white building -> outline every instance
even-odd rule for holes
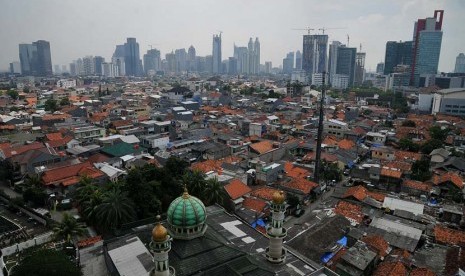
[[[125,76],[125,61],[123,57],[113,57],[112,59],[112,63],[115,64],[118,70],[118,75],[116,76]]]
[[[338,120],[332,119],[328,119],[330,120],[324,121],[324,132],[329,134],[334,135],[339,138],[342,138],[349,129],[348,128],[348,124],[344,122]]]
[[[312,85],[318,86],[322,86],[323,84],[323,73],[314,73],[316,74],[312,74]],[[325,78],[325,84],[328,84],[328,78]]]
[[[251,123],[249,126],[249,136],[253,136],[255,135],[261,137],[264,125],[263,125],[259,123]]]
[[[296,70],[292,72],[291,77],[291,82],[295,82],[296,81],[306,84],[308,83],[308,78],[307,73],[303,70]]]
[[[62,88],[66,89],[76,87],[76,80],[74,79],[60,79],[59,81],[58,79],[56,86]]]
[[[95,67],[94,60],[93,56],[86,56],[82,59],[83,63],[83,74],[86,75],[94,75],[95,73]]]
[[[348,75],[340,74],[334,74],[332,78],[332,86],[333,88],[342,89],[347,89],[349,86],[349,77]]]
[[[432,105],[433,101],[433,94],[429,93],[421,93],[419,94],[418,105],[418,110],[421,111],[427,112],[431,112]]]
[[[116,65],[116,64],[109,62],[103,62],[102,65],[102,72],[103,76],[108,77],[114,77],[119,76],[119,71],[117,66]]]

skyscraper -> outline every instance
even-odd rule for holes
[[[83,75],[89,76],[90,75],[94,75],[95,73],[95,65],[93,56],[86,56],[82,59],[83,65]]]
[[[196,51],[194,47],[194,46],[191,45],[188,50],[187,59],[187,66],[189,71],[197,71],[196,66]]]
[[[257,36],[254,43],[253,52],[253,61],[252,74],[259,74],[260,72],[260,43],[258,38]]]
[[[301,50],[297,50],[295,54],[295,69],[297,70],[301,70],[302,68],[302,55],[300,51]]]
[[[385,60],[384,65],[384,74],[387,75],[394,72],[394,68],[398,65],[405,65],[412,66],[413,45],[413,41],[398,42],[394,41],[388,41],[386,44]]]
[[[234,46],[234,56],[237,60],[237,73],[246,74],[250,73],[249,72],[249,65],[248,61],[249,59],[248,52],[248,48],[246,47],[239,47],[235,45]]]
[[[265,64],[265,72],[266,74],[270,74],[272,70],[272,62],[270,61],[266,61]]]
[[[328,35],[303,35],[303,52],[302,69],[306,71],[310,75],[317,73],[321,73],[326,71],[327,61],[327,53]]]
[[[126,75],[131,76],[139,76],[140,74],[139,70],[140,68],[140,61],[139,44],[137,43],[135,38],[127,38],[127,42],[124,44],[125,58],[124,60],[125,64],[125,69]]]
[[[50,45],[48,41],[41,40],[28,44],[19,44],[19,56],[21,64],[21,70],[23,75],[45,76],[49,76],[53,74],[52,67]]]
[[[355,74],[356,48],[345,47],[343,44],[342,46],[338,47],[337,52],[337,57],[336,74],[339,75],[344,75],[348,76],[348,85],[350,86],[354,84]]]
[[[442,26],[444,11],[442,10],[434,10],[434,17],[422,19],[418,19],[414,26],[413,43],[414,41],[413,54],[410,83],[418,87],[420,74],[436,74],[437,72],[442,40]]]
[[[382,62],[381,62],[377,64],[376,71],[377,74],[384,74],[384,72],[385,64]]]
[[[181,49],[176,49],[175,52],[175,57],[176,61],[175,70],[177,72],[183,72],[187,70],[187,53],[185,49],[183,48]]]
[[[328,80],[331,85],[335,74],[336,74],[337,64],[338,49],[342,44],[342,43],[338,41],[334,41],[330,44],[329,49],[329,60],[328,64],[329,80]]]
[[[21,66],[20,62],[16,61],[10,63],[10,73],[15,74],[21,74]]]
[[[359,86],[363,84],[364,78],[365,69],[364,69],[366,53],[358,52],[360,53],[356,53],[355,70],[354,85],[359,85]]]
[[[222,54],[221,47],[222,49],[221,40],[221,33],[218,35],[213,35],[212,62],[212,73],[217,74],[221,73]]]
[[[457,57],[456,59],[455,68],[454,72],[457,73],[465,73],[465,55],[464,53],[460,53]]]
[[[145,74],[146,73],[147,75],[151,71],[154,73],[160,70],[161,66],[161,62],[160,51],[156,49],[151,49],[147,51],[147,52],[143,57]]]
[[[102,69],[102,65],[105,61],[105,59],[103,57],[99,56],[95,56],[93,62],[94,60],[94,66],[95,74],[99,76],[103,75]]]
[[[283,73],[287,74],[291,74],[294,69],[294,52],[289,52],[283,60]]]

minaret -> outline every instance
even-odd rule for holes
[[[273,263],[279,263],[285,260],[286,254],[286,250],[283,246],[283,240],[287,235],[287,230],[283,226],[284,217],[284,213],[286,209],[284,191],[274,192],[271,206],[272,208],[272,225],[267,227],[267,235],[269,238],[269,246],[266,250],[266,256],[268,260]]]
[[[158,224],[152,229],[152,240],[150,244],[150,248],[153,253],[153,260],[155,267],[152,271],[151,276],[175,276],[175,272],[174,268],[169,266],[168,259],[168,254],[171,249],[171,238],[168,234],[167,230],[160,222],[160,216],[157,216]]]

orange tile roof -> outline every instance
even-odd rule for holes
[[[64,146],[74,138],[70,136],[67,136],[59,140],[54,140],[46,142],[49,146],[55,148]]]
[[[396,150],[394,153],[396,160],[401,161],[418,161],[422,159],[423,158],[423,154],[419,153],[404,151]]]
[[[238,179],[233,179],[230,183],[224,186],[225,189],[233,201],[251,192],[252,190],[251,188]]]
[[[373,275],[376,276],[406,276],[407,274],[407,270],[405,266],[400,262],[381,262],[383,263],[379,264]]]
[[[389,248],[389,244],[382,236],[376,235],[369,235],[362,238],[362,241],[370,247],[376,250],[376,252],[380,257],[384,257],[388,254],[387,252]]]
[[[45,146],[44,144],[37,142],[35,142],[27,145],[23,145],[6,148],[2,149],[3,152],[5,156],[5,158],[8,158],[14,155],[18,155],[27,152],[27,151],[37,149],[44,148]]]
[[[438,185],[442,184],[446,182],[450,182],[454,184],[456,186],[461,189],[464,187],[463,180],[459,175],[453,172],[447,172],[441,175],[436,175],[438,174],[433,175],[432,181],[434,185]]]
[[[78,241],[77,245],[79,248],[83,248],[96,243],[102,240],[102,236],[95,236],[93,237],[92,237]]]
[[[345,198],[349,197],[353,197],[359,201],[363,201],[366,197],[370,197],[380,202],[384,202],[385,195],[384,195],[380,193],[368,191],[364,186],[358,185],[359,186],[354,186],[349,188],[346,192],[343,197]]]
[[[263,154],[273,149],[273,144],[271,141],[265,140],[263,141],[249,145],[254,151],[260,153],[258,154]]]
[[[415,268],[410,272],[409,276],[436,276],[436,273],[427,268]]]
[[[134,123],[130,120],[117,120],[119,121],[114,121],[111,123],[115,128],[125,126],[132,126],[133,124]]]
[[[0,125],[0,130],[13,130],[17,127],[15,125]]]
[[[291,189],[299,191],[305,194],[309,194],[314,188],[318,187],[318,184],[314,182],[307,180],[303,178],[295,178],[290,181],[285,183],[282,183],[281,186]]]
[[[217,172],[217,173],[222,172],[222,168],[221,166],[223,162],[219,160],[204,160],[206,161],[197,162],[192,164],[190,167],[193,170],[197,170],[201,171],[205,173],[212,171]]]
[[[340,200],[342,201],[339,201],[335,208],[335,213],[342,215],[357,222],[357,223],[361,223],[363,221],[363,217],[362,208],[361,206],[344,201]]]
[[[401,161],[387,161],[389,162],[384,162],[383,165],[387,167],[398,169],[405,173],[411,171],[412,163]]]
[[[49,185],[62,184],[66,186],[78,183],[80,177],[85,175],[93,179],[104,176],[104,173],[99,170],[95,168],[88,162],[83,163],[75,164],[64,167],[57,168],[46,171],[44,173],[42,176],[42,180],[45,185]]]
[[[436,241],[445,244],[450,245],[454,245],[465,246],[465,232],[448,228],[440,225],[436,225],[434,229],[434,233]]]
[[[266,187],[261,187],[257,189],[256,189],[251,192],[251,196],[252,196],[263,199],[269,201],[271,201],[275,192],[279,192],[279,190],[277,189]]]
[[[62,133],[58,132],[54,132],[56,133],[50,133],[46,134],[46,136],[47,140],[51,141],[55,140],[59,140],[63,139]]]
[[[383,176],[399,179],[400,179],[402,175],[402,172],[403,171],[392,168],[384,167],[381,170],[380,175]]]
[[[309,171],[305,169],[300,167],[294,166],[291,162],[287,161],[284,166],[284,169],[289,177],[294,178],[304,178],[310,175],[310,173]]]
[[[63,120],[69,118],[71,118],[71,115],[67,114],[47,114],[42,117],[42,121],[59,120]]]
[[[347,150],[351,149],[355,146],[355,142],[351,140],[346,139],[342,139],[344,140],[339,141],[338,145],[340,149]]]
[[[412,189],[419,190],[423,191],[428,192],[431,190],[431,185],[427,184],[428,183],[418,181],[405,179],[403,182],[403,185],[407,187]]]
[[[246,197],[242,203],[242,205],[244,208],[258,212],[263,212],[263,211],[267,205],[267,202],[264,201],[260,199],[250,197]]]
[[[328,136],[325,137],[322,143],[323,144],[329,145],[332,146],[336,146],[338,143],[338,139],[333,136],[328,135]]]

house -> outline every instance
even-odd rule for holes
[[[385,261],[378,265],[378,266],[372,275],[377,276],[407,276],[408,274],[407,268],[405,266],[402,262],[398,261],[392,262]]]
[[[395,159],[394,150],[388,147],[371,147],[370,149],[372,158],[375,159],[383,160],[387,161],[391,161]]]
[[[374,269],[377,254],[368,248],[364,242],[358,241],[356,244],[349,248],[336,265],[336,273],[343,275],[359,276],[366,275],[371,275]]]
[[[365,143],[368,145],[384,145],[386,141],[386,135],[382,133],[376,132],[369,132],[366,134]]]
[[[440,190],[435,193],[443,197],[447,197],[449,198],[453,197],[457,195],[461,196],[464,186],[464,182],[462,178],[456,173],[452,172],[448,172],[441,175],[434,174],[432,178],[433,188]]]
[[[332,135],[333,135],[339,138],[343,138],[347,132],[349,132],[348,124],[344,122],[338,120],[332,119],[328,119],[330,120],[324,121],[324,129],[325,133]]]
[[[431,163],[442,163],[446,161],[450,155],[450,152],[443,148],[438,148],[440,149],[434,149],[430,154],[431,159]]]
[[[235,178],[228,184],[224,186],[224,188],[229,196],[230,204],[230,205],[234,206],[234,210],[236,210],[242,207],[242,202],[244,201],[244,197],[252,191],[252,189],[245,184],[240,180],[236,178]]]
[[[432,185],[427,183],[408,179],[404,179],[401,186],[401,192],[403,192],[407,194],[420,197],[419,196],[423,195],[425,196],[429,196],[430,190],[431,192]]]

